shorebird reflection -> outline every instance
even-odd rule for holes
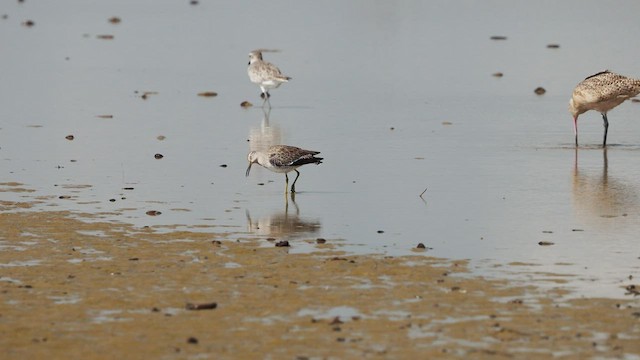
[[[262,109],[263,116],[260,125],[250,127],[249,132],[249,151],[261,151],[267,149],[268,147],[282,143],[282,131],[278,125],[270,125],[270,115],[271,109]]]
[[[290,214],[289,201],[285,201],[285,207],[284,211],[276,211],[269,215],[262,216],[257,219],[252,218],[248,209],[246,212],[249,230],[257,235],[273,237],[279,239],[289,239],[312,235],[317,233],[321,230],[321,225],[320,221],[313,219],[305,219],[300,216],[300,210],[298,206],[295,202],[295,193],[291,193],[291,202],[294,208]]]
[[[607,149],[602,149],[603,161],[602,170],[598,173],[594,171],[586,170],[580,170],[578,162],[578,149],[575,150],[575,156],[572,183],[572,189],[575,208],[579,216],[594,219],[598,219],[621,216],[638,208],[638,196],[636,190],[633,186],[611,176],[610,172]]]

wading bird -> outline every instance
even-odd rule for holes
[[[640,93],[640,80],[626,77],[609,71],[603,71],[588,77],[577,85],[573,91],[572,97],[569,103],[569,110],[573,117],[574,123],[575,144],[578,146],[578,132],[577,121],[579,115],[589,110],[595,110],[601,113],[604,123],[604,132],[603,147],[606,146],[608,126],[607,112],[624,102],[624,101],[637,95]]]
[[[291,193],[295,193],[295,184],[300,174],[297,168],[303,165],[313,163],[318,164],[322,163],[323,158],[314,157],[321,152],[302,149],[297,147],[284,145],[275,145],[270,147],[265,151],[251,151],[247,156],[249,163],[245,176],[249,176],[250,170],[253,163],[257,163],[273,172],[280,173],[285,173],[285,194],[288,189],[288,172],[295,171],[297,175],[291,187]]]

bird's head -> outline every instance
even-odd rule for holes
[[[249,165],[246,171],[246,176],[250,176],[249,175],[252,164],[258,162],[258,158],[257,153],[256,151],[253,151],[249,152],[247,157],[249,164]]]
[[[570,113],[573,117],[575,119],[582,113],[583,113],[576,105],[573,98],[571,98],[569,102],[569,106],[568,108]]]
[[[262,53],[259,51],[251,51],[249,54],[249,65],[259,60],[262,60]]]

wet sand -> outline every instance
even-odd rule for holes
[[[330,241],[317,245],[318,253],[291,254],[288,247],[264,246],[264,240],[225,241],[225,234],[183,231],[157,233],[153,228],[137,228],[127,224],[102,221],[100,215],[31,209],[31,203],[0,202],[0,293],[0,345],[4,359],[69,358],[99,359],[108,358],[266,358],[283,359],[350,358],[433,358],[437,357],[512,358],[636,358],[640,353],[640,305],[637,300],[587,299],[564,300],[561,293],[514,285],[505,280],[489,280],[469,274],[466,262],[438,259],[419,252],[412,256],[348,255]],[[208,305],[213,309],[187,310],[187,304]],[[300,240],[315,243],[316,239]]]

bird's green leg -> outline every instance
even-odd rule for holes
[[[285,187],[285,195],[288,191],[288,181],[289,183],[288,175],[289,174],[285,173],[285,180],[286,178]]]
[[[297,180],[300,175],[299,171],[295,170],[294,170],[297,174],[297,175],[292,185],[291,189],[291,193],[295,193],[296,192],[295,189],[295,184]]]

